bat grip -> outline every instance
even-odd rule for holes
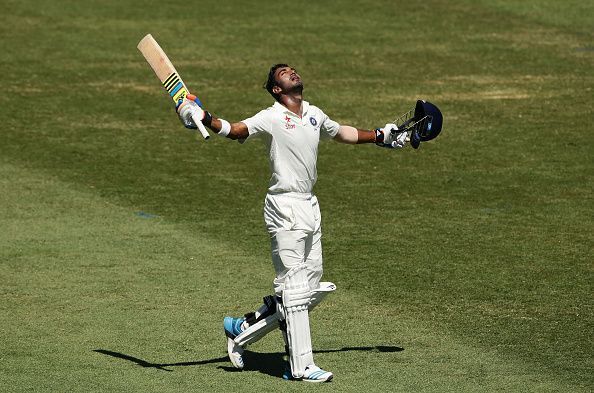
[[[208,132],[202,122],[196,115],[192,114],[192,118],[197,126],[199,128],[198,129],[206,141],[210,136]]]

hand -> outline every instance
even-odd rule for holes
[[[380,146],[390,148],[403,148],[409,140],[408,133],[405,131],[399,132],[398,127],[394,124],[388,123],[380,131],[383,135],[383,141],[376,143]]]
[[[403,130],[403,132],[396,133],[395,136],[396,136],[392,142],[392,147],[395,148],[403,148],[410,139],[407,132]]]
[[[181,121],[184,126],[189,129],[197,129],[198,127],[193,119],[203,120],[205,116],[205,111],[201,107],[201,103],[199,99],[194,96],[188,95],[181,103],[177,108],[178,114]]]

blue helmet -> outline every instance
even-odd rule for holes
[[[416,104],[413,118],[414,124],[413,131],[411,137],[411,146],[416,149],[419,147],[421,141],[428,141],[438,136],[441,131],[443,122],[443,117],[438,107],[428,101],[418,100]]]

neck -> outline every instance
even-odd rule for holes
[[[303,97],[301,92],[298,93],[294,93],[285,95],[281,95],[280,99],[280,103],[292,112],[300,116],[303,114],[301,112]]]

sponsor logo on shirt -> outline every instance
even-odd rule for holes
[[[291,122],[291,118],[289,116],[285,116],[285,121],[286,121],[285,125],[285,129],[289,130],[291,129],[295,129],[296,125],[295,124]]]

